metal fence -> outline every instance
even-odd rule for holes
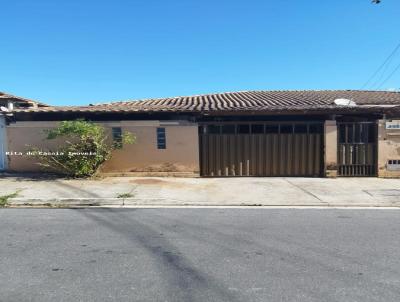
[[[342,176],[376,176],[377,172],[376,164],[377,160],[377,126],[375,122],[343,122],[338,124],[338,174]]]

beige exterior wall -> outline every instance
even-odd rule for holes
[[[198,129],[197,124],[181,121],[123,121],[119,122],[106,122],[102,123],[110,133],[112,127],[121,127],[123,132],[129,131],[136,135],[136,143],[132,145],[128,145],[119,150],[114,151],[110,160],[104,164],[101,171],[106,173],[119,172],[184,172],[199,173]],[[32,146],[43,149],[56,150],[58,145],[63,141],[49,141],[45,139],[46,135],[44,130],[58,126],[56,122],[18,122],[7,126],[8,148],[8,152],[21,152],[24,154],[32,148]],[[8,160],[8,170],[22,172],[36,172],[44,170],[37,163],[33,157],[11,154],[7,156]],[[157,149],[156,127],[166,127],[166,149]]]
[[[337,125],[335,120],[329,120],[325,122],[325,175],[328,177],[337,177]]]
[[[387,130],[385,125],[386,121],[384,120],[379,120],[378,125],[378,177],[400,177],[400,171],[390,171],[387,166],[388,160],[400,160],[400,130]]]
[[[26,172],[35,172],[43,170],[37,163],[34,157],[25,155],[26,153],[33,148],[48,149],[55,149],[60,142],[58,141],[47,141],[46,138],[45,130],[56,127],[57,123],[55,122],[16,122],[18,123],[11,124],[6,127],[8,152],[12,154],[7,155],[7,171]]]
[[[178,122],[172,122],[145,121],[141,122],[121,122],[122,131],[128,131],[136,135],[136,143],[132,145],[127,145],[123,149],[113,151],[113,157],[102,167],[102,172],[193,172],[198,173],[199,169],[199,162],[198,129],[197,124],[189,123],[184,121]],[[165,127],[166,131],[166,149],[157,149],[157,140],[156,127]],[[107,127],[113,127],[118,126],[118,123],[108,123]]]
[[[172,173],[194,173],[198,174],[199,170],[198,128],[196,124],[185,121],[120,121],[115,122],[106,122],[102,123],[110,133],[112,127],[121,127],[123,131],[130,131],[136,135],[136,143],[114,151],[111,159],[100,170],[105,173],[135,173],[150,172],[155,173],[159,172]],[[63,142],[59,140],[49,141],[45,139],[46,135],[44,131],[57,126],[58,122],[29,121],[11,124],[6,127],[6,145],[9,152],[15,152],[7,156],[7,170],[21,172],[36,172],[44,170],[37,163],[33,157],[18,155],[20,152],[25,153],[33,147],[52,150],[56,150],[58,145]],[[389,159],[400,160],[400,130],[385,130],[385,120],[379,120],[378,127],[378,177],[400,177],[400,171],[388,171],[387,163]],[[337,126],[335,121],[325,121],[325,169],[327,177],[335,177],[337,173]],[[157,149],[157,140],[156,127],[166,127],[166,149]]]
[[[386,120],[379,120],[378,125],[378,177],[400,177],[400,171],[390,171],[387,166],[388,160],[400,160],[400,130],[389,130],[385,129]],[[335,121],[325,121],[325,169],[327,177],[337,177],[337,126]]]

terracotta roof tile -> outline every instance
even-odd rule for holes
[[[9,100],[20,103],[33,104],[31,105],[35,104],[38,106],[47,106],[47,105],[43,103],[38,101],[25,98],[13,95],[3,92],[0,91],[0,101],[3,100]]]
[[[342,98],[353,100],[358,105],[400,105],[400,92],[374,91],[340,90],[321,90],[319,91],[247,91],[188,96],[168,98],[124,101],[99,104],[88,106],[60,106],[20,109],[14,110],[17,112],[205,112],[244,111],[263,111],[286,110],[303,110],[331,108],[337,107],[334,103],[335,99]]]

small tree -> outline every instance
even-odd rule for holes
[[[118,149],[124,144],[133,144],[135,141],[135,136],[129,132],[125,132],[121,137],[119,141],[114,143],[110,143],[104,127],[89,121],[79,120],[61,122],[57,128],[53,129],[45,130],[47,135],[47,140],[53,140],[59,138],[65,138],[65,143],[58,150],[42,151],[37,149],[33,149],[33,153],[39,160],[39,165],[49,168],[72,177],[87,177],[93,175],[103,163],[109,159],[113,150]]]

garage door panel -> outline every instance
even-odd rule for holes
[[[294,138],[293,134],[288,134],[287,137],[287,142],[286,151],[287,155],[286,159],[286,174],[289,175],[294,175],[293,170],[292,172],[293,162],[293,154],[292,150],[293,146],[293,138]]]
[[[313,173],[313,159],[315,155],[314,152],[315,140],[315,136],[312,134],[311,133],[308,137],[308,141],[309,149],[307,153],[308,158],[307,161],[307,175],[312,175]]]
[[[323,142],[320,134],[316,134],[315,152],[314,165],[314,171],[313,175],[319,175],[320,171],[319,172],[320,166],[318,163],[322,162],[323,158],[322,159],[322,154],[319,149]]]
[[[200,145],[201,175],[214,177],[225,176],[320,176],[322,172],[323,154],[323,133],[297,133],[294,131],[291,133],[238,133],[232,134],[200,132]]]
[[[272,154],[271,155],[273,159],[272,158],[272,163],[268,163],[273,165],[273,170],[272,175],[275,176],[279,175],[280,171],[280,143],[279,136],[277,135],[273,135],[272,138],[272,151],[271,149]]]
[[[291,151],[291,175],[295,176],[299,175],[299,166],[300,156],[299,152],[300,150],[299,145],[300,139],[298,135],[292,135],[292,139],[291,144],[292,142]]]
[[[271,161],[266,164],[271,165],[272,171],[271,175],[274,176],[278,175],[279,167],[279,153],[280,151],[278,143],[279,143],[278,135],[272,135],[271,138],[271,147],[270,151],[271,157]]]

